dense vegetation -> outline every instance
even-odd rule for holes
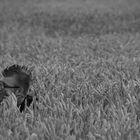
[[[37,95],[39,99],[36,103],[34,100],[34,110],[33,105],[23,113],[20,113],[16,106],[16,99],[13,94],[6,100],[2,104],[0,108],[0,140],[140,140],[140,49],[140,15],[139,2],[132,2],[135,6],[129,7],[128,0],[122,0],[127,4],[127,8],[121,7],[121,5],[115,6],[109,9],[105,6],[103,10],[99,8],[85,8],[81,6],[79,8],[70,6],[68,9],[67,4],[56,7],[47,6],[50,1],[46,2],[46,8],[43,0],[41,2],[29,0],[24,1],[10,0],[0,0],[0,12],[0,70],[14,63],[28,65],[33,67],[33,74],[35,78],[32,88],[29,92]],[[70,0],[63,0],[61,1],[56,1],[56,5],[66,3]],[[81,0],[76,0],[80,3],[85,2]],[[106,0],[102,0],[101,2],[109,2]]]

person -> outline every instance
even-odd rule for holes
[[[17,98],[17,106],[21,112],[25,110],[25,106],[27,105],[29,107],[33,101],[33,96],[28,94],[28,90],[29,90],[31,84],[32,76],[31,71],[27,68],[29,67],[24,66],[16,65],[15,64],[11,66],[6,68],[2,71],[2,75],[3,77],[0,81],[1,88],[0,91],[0,102],[2,102],[4,98],[6,98],[8,96],[8,92],[7,94],[6,89],[13,91],[13,92]]]

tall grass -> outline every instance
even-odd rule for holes
[[[140,111],[140,51],[139,47],[140,43],[139,24],[139,11],[135,10],[132,12],[120,13],[104,13],[99,10],[86,12],[78,11],[64,12],[60,10],[56,12],[40,11],[35,11],[24,15],[22,12],[17,11],[9,13],[6,9],[6,14],[2,14],[0,32],[0,60],[1,70],[8,65],[15,63],[22,64],[29,64],[34,66],[34,70],[33,74],[36,79],[33,84],[33,90],[28,91],[38,96],[38,102],[34,101],[30,108],[27,108],[24,113],[20,113],[16,106],[16,99],[13,94],[2,103],[0,109],[0,139],[9,140],[77,140],[136,140],[140,139],[139,127]]]

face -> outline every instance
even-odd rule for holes
[[[22,106],[22,109],[19,111],[24,110],[25,106],[25,100],[27,100],[27,105],[28,107],[31,103],[33,99],[32,97],[28,98],[30,97],[27,98],[27,94],[30,84],[31,79],[30,75],[25,72],[24,70],[22,71],[23,68],[22,67],[13,65],[13,66],[10,67],[4,70],[2,76],[3,74],[3,79],[0,81],[0,94],[1,92],[2,91],[3,93],[3,90],[1,90],[2,89],[4,89],[5,93],[7,92],[8,93],[12,92],[16,95],[17,99],[17,105],[18,107]],[[1,94],[0,95],[0,102],[3,98],[4,97],[2,95],[6,96],[5,95],[7,94]]]
[[[3,84],[4,82],[6,86],[7,85],[9,87],[20,87],[17,85],[19,85],[17,80],[15,79],[17,79],[17,75],[13,75],[12,77],[4,77],[2,80]]]
[[[23,73],[21,73],[17,75],[18,74],[16,74],[10,77],[5,77],[1,80],[5,83],[5,88],[10,88],[10,90],[12,90],[15,94],[15,90],[16,91],[20,89],[20,93],[22,93],[22,95],[26,95],[29,88],[30,82],[30,78],[27,74]]]

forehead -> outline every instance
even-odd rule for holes
[[[17,78],[16,77],[18,76],[14,75],[11,77],[4,77],[0,80],[4,83],[7,84],[7,85],[12,87],[17,85],[18,83],[17,79],[16,81]]]

